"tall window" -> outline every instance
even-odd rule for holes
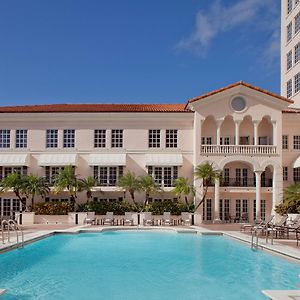
[[[292,67],[292,50],[288,52],[287,55],[287,70],[291,69]],[[296,62],[296,52],[295,53],[295,64]],[[296,47],[295,46],[295,51],[296,51]]]
[[[293,0],[287,0],[287,10],[288,14],[292,11],[293,7]]]
[[[295,183],[299,183],[300,181],[300,168],[294,168],[293,171],[293,178]]]
[[[149,148],[160,148],[160,138],[161,134],[160,129],[150,129],[148,133],[148,144]]]
[[[94,166],[94,178],[96,178],[101,186],[116,186],[119,178],[122,176],[123,176],[123,166],[112,166],[108,167],[98,166]]]
[[[294,62],[295,64],[299,62],[300,58],[300,43],[298,43],[294,48]]]
[[[288,167],[287,166],[283,166],[283,181],[288,181]]]
[[[178,144],[178,130],[176,129],[167,129],[166,132],[166,148],[177,148]]]
[[[287,150],[288,148],[288,135],[282,135],[282,149]]]
[[[294,77],[294,86],[295,84],[294,89],[295,93],[299,92],[300,90],[300,73],[297,73]]]
[[[230,145],[230,137],[220,137],[220,145]]]
[[[212,145],[212,137],[202,137],[202,145]]]
[[[12,173],[18,173],[23,175],[27,175],[27,166],[17,167],[6,167],[0,166],[0,178],[1,180],[7,176],[8,175]]]
[[[59,173],[64,167],[60,167],[54,166],[56,167],[46,166],[45,169],[45,177],[49,184],[52,185],[54,184],[55,175]]]
[[[16,148],[27,148],[27,129],[19,129],[17,130],[16,131]]]
[[[46,148],[57,148],[58,146],[58,130],[56,129],[47,129],[46,132]]]
[[[74,148],[75,146],[75,129],[64,129],[63,134],[63,147],[66,148]]]
[[[295,34],[297,34],[299,32],[300,28],[300,13],[298,13],[295,17],[295,26],[294,24],[295,28]]]
[[[291,98],[292,94],[292,79],[291,79],[287,81],[287,98]]]
[[[266,216],[266,200],[263,200],[262,198],[261,203],[261,219],[264,220],[265,220]]]
[[[113,129],[112,132],[111,147],[114,148],[122,148],[123,146],[123,129]]]
[[[148,166],[148,174],[154,178],[156,183],[161,186],[164,187],[172,187],[173,185],[173,181],[178,178],[178,168],[177,166],[169,167],[164,167]]]
[[[290,22],[287,26],[287,42],[289,42],[292,38],[292,22]]]
[[[300,137],[299,135],[295,135],[293,138],[293,147],[295,150],[299,150],[300,148]]]
[[[94,147],[97,148],[105,148],[106,146],[106,130],[104,129],[98,129],[94,130]]]
[[[10,130],[6,129],[2,129],[1,131],[0,129],[0,148],[10,148]]]

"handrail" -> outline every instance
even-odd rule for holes
[[[23,231],[13,219],[8,219],[10,220],[2,220],[1,225],[2,239],[2,243],[5,244],[5,234],[4,236],[5,228],[5,224],[7,227],[7,241],[10,242],[10,231],[13,230],[16,234],[17,243],[17,247],[23,247],[24,243],[24,233]],[[19,230],[21,234],[21,244],[20,246],[19,237]]]

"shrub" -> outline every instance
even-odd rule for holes
[[[35,213],[41,215],[64,215],[68,214],[68,212],[72,211],[71,209],[71,205],[67,202],[45,202],[43,203],[39,203],[35,204],[34,209]]]
[[[165,212],[171,212],[171,214],[176,215],[180,215],[182,211],[183,212],[193,212],[194,205],[186,205],[185,203],[179,202],[174,202],[171,200],[164,200],[162,201],[156,201],[151,203],[147,205],[146,210],[147,211],[151,212],[155,215],[161,215]]]

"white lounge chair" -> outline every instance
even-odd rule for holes
[[[188,212],[182,212],[181,215],[181,224],[186,226],[190,226],[191,224],[190,213]]]
[[[145,226],[148,225],[154,225],[154,219],[151,212],[147,212],[145,213],[144,214],[144,218],[143,223]]]
[[[96,219],[95,214],[95,212],[87,212],[87,216],[84,221],[84,223],[89,224],[95,224]]]
[[[132,226],[133,224],[133,213],[129,212],[125,212],[124,223],[124,225],[127,225]]]
[[[169,226],[173,225],[173,221],[171,217],[171,213],[169,212],[164,212],[163,217],[162,223],[163,225],[167,225]]]
[[[103,225],[114,225],[114,219],[113,212],[107,212],[105,217],[103,221]]]

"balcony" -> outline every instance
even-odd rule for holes
[[[220,187],[255,187],[256,185],[256,183],[255,178],[230,178],[222,179],[221,177],[220,182]],[[272,187],[272,180],[271,178],[267,178],[263,179],[262,177],[261,182],[261,187]],[[214,186],[213,182],[212,184],[211,182],[210,186]]]
[[[201,145],[201,154],[208,155],[206,154],[213,155],[266,155],[268,156],[277,154],[277,147],[272,145],[219,145]]]

